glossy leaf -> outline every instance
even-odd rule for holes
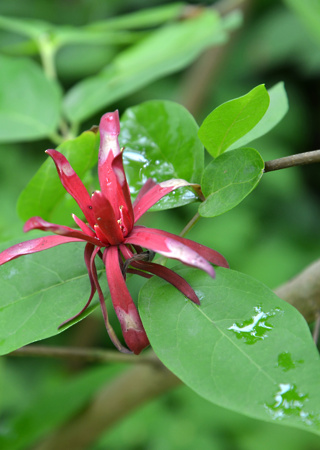
[[[218,156],[231,147],[231,145],[239,140],[255,127],[265,114],[269,105],[269,95],[264,85],[259,85],[253,89],[247,94],[243,96],[225,103],[216,108],[206,117],[199,130],[199,137],[207,150],[214,158]]]
[[[148,281],[140,293],[139,310],[147,333],[154,350],[163,363],[187,385],[208,400],[221,406],[258,419],[305,429],[320,434],[320,371],[319,356],[306,322],[295,308],[281,300],[263,284],[246,275],[227,269],[217,268],[216,280],[195,269],[184,269],[178,271],[192,286],[201,300],[201,306],[197,306],[185,298],[176,290],[163,281],[155,278]]]
[[[270,101],[267,111],[263,117],[253,129],[235,143],[229,147],[229,150],[241,147],[246,145],[254,140],[259,138],[269,132],[273,128],[280,122],[287,112],[289,107],[287,95],[284,86],[284,82],[280,82],[268,90]]]
[[[61,183],[54,163],[50,157],[48,157],[20,195],[18,202],[18,213],[23,220],[26,220],[32,216],[39,216],[48,221],[55,223],[67,223],[69,216],[72,224],[71,213],[82,214],[75,201],[66,192]],[[73,168],[81,178],[97,163],[99,141],[99,137],[94,132],[88,131],[83,133],[76,139],[64,142],[57,149],[66,156]]]
[[[262,177],[264,166],[264,162],[259,153],[255,150],[251,148],[240,148],[223,154],[210,163],[206,168],[204,172],[201,185],[203,194],[207,198],[199,207],[199,212],[202,217],[212,217],[220,215],[238,205],[256,186]]]
[[[0,56],[0,120],[1,124],[0,135],[0,141],[4,142],[33,140],[49,136],[55,131],[59,121],[60,115],[60,93],[56,84],[46,78],[44,74],[35,62],[29,59],[13,58],[5,56]]]
[[[84,245],[80,242],[75,244],[70,243],[38,253],[21,257],[0,266],[1,297],[0,302],[0,354],[5,354],[29,343],[53,336],[61,332],[58,328],[61,323],[78,313],[84,306],[90,295],[90,283],[84,261]],[[74,323],[87,316],[97,304],[96,299],[80,318],[75,319]],[[99,276],[106,273],[102,264],[97,259]],[[108,292],[105,281],[106,277],[102,275],[101,284],[104,292]],[[1,251],[9,247],[11,243],[7,243],[1,246]],[[102,319],[100,327],[104,327]],[[31,237],[26,235],[26,240]]]
[[[204,49],[226,38],[217,15],[210,11],[205,11],[192,18],[168,25],[157,30],[137,44],[122,52],[115,60],[96,76],[82,81],[75,85],[66,95],[64,105],[65,113],[71,122],[82,121],[111,103],[122,98],[161,77],[181,69],[191,63]],[[169,46],[164,45],[165,42],[170,42]]]
[[[122,117],[121,122],[120,145],[125,147],[124,156],[124,164],[130,187],[131,194],[134,198],[149,177],[158,182],[164,181],[173,178],[181,178],[191,182],[200,182],[203,167],[204,149],[197,135],[198,127],[192,115],[181,105],[168,101],[149,101],[127,110]],[[179,206],[193,201],[198,198],[191,189],[182,188],[164,197],[153,209],[166,209]]]

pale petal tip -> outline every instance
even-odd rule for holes
[[[102,116],[99,127],[100,133],[106,133],[110,135],[119,135],[120,131],[119,114],[118,110],[115,110],[117,111],[107,113]]]

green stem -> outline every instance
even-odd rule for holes
[[[56,48],[53,43],[48,34],[45,33],[41,35],[38,41],[41,59],[42,64],[45,74],[49,80],[57,80],[57,74],[55,64],[55,60]]]
[[[179,236],[184,237],[193,227],[198,221],[200,218],[200,216],[198,212],[197,212],[180,233]]]
[[[49,137],[51,140],[55,145],[59,145],[63,142],[64,142],[65,139],[59,134],[56,132],[54,132],[50,134]]]

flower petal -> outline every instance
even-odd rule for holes
[[[124,234],[128,234],[132,229],[134,220],[129,188],[123,167],[122,154],[118,141],[118,136],[120,132],[120,128],[118,111],[105,114],[101,119],[99,128],[100,132],[100,141],[98,169],[99,181],[102,193],[106,199],[108,199],[113,209],[116,220],[121,219],[126,230]]]
[[[74,214],[72,214],[72,218],[73,218],[75,222],[78,226],[83,232],[84,233],[90,236],[95,237],[95,234],[90,227]]]
[[[180,242],[185,245],[192,249],[212,264],[226,268],[229,268],[229,265],[226,259],[218,252],[208,247],[191,240],[182,237],[165,231],[152,228],[145,228],[148,232],[168,237]],[[145,227],[139,226],[135,226],[134,228],[136,231]]]
[[[140,227],[134,227],[130,235],[124,241],[125,244],[136,244],[154,251],[163,255],[169,258],[177,259],[186,264],[203,270],[208,273],[212,277],[216,276],[214,270],[210,263],[198,253],[189,246],[175,239],[175,235],[167,236],[159,231],[159,233],[150,233],[148,228]]]
[[[81,231],[72,229],[72,228],[66,226],[54,224],[46,221],[39,216],[35,216],[30,218],[25,224],[23,228],[24,232],[27,232],[31,230],[37,229],[45,231],[50,231],[58,235],[76,238],[89,242],[102,248],[103,244],[95,237],[89,236]]]
[[[111,112],[103,115],[100,121],[99,129],[100,133],[100,142],[98,164],[98,171],[99,181],[102,193],[112,202],[114,195],[114,191],[118,190],[117,183],[117,178],[116,178],[112,168],[112,163],[117,155],[121,154],[121,150],[119,145],[118,138],[120,131],[119,115],[117,109],[115,112]],[[124,172],[123,177],[125,178]]]
[[[108,199],[99,191],[95,191],[92,196],[92,200],[93,210],[95,217],[96,224],[100,227],[99,228],[105,237],[105,240],[113,245],[115,245],[123,241],[123,233],[120,228],[120,224],[114,214],[114,211]]]
[[[134,218],[130,192],[123,166],[122,153],[121,154],[117,155],[114,159],[112,163],[112,168],[114,172],[118,182],[119,187],[118,196],[118,200],[120,207],[120,214],[123,216],[124,224],[130,232],[134,224]]]
[[[137,196],[133,204],[134,207],[146,193],[152,188],[158,184],[151,178],[149,178],[143,185],[139,191]]]
[[[100,251],[97,247],[92,254],[90,260],[90,270],[95,287],[98,293],[99,299],[100,304],[105,324],[108,334],[111,340],[115,346],[118,350],[124,353],[132,353],[127,348],[122,345],[112,327],[109,321],[103,293],[99,283],[96,267],[94,261],[95,257]]]
[[[136,261],[131,263],[132,266],[151,273],[165,280],[171,284],[179,290],[185,296],[195,303],[199,305],[200,301],[198,297],[193,289],[186,280],[176,273],[170,269],[164,266],[151,262],[144,262]]]
[[[149,345],[149,342],[141,321],[139,314],[128,290],[120,268],[118,248],[114,246],[112,246],[105,249],[104,254],[104,258],[109,288],[114,308],[120,323],[125,341],[128,346],[135,354],[139,354],[143,349]]]
[[[80,239],[69,237],[53,235],[54,236],[47,236],[23,242],[15,245],[7,249],[0,253],[0,265],[7,263],[9,261],[24,255],[30,254],[42,251],[62,244],[74,242],[84,242]]]
[[[174,190],[179,188],[188,186],[196,188],[200,185],[190,183],[184,180],[180,179],[170,179],[172,180],[165,181],[158,184],[145,191],[144,195],[138,197],[134,203],[134,212],[135,222],[137,222],[142,215],[163,197]]]
[[[92,207],[90,195],[80,179],[73,169],[68,161],[63,154],[55,150],[46,150],[46,152],[53,160],[55,164],[62,184],[68,193],[75,199],[90,225],[93,227],[94,225],[94,217],[92,211]]]
[[[70,322],[81,315],[88,307],[89,306],[96,291],[96,289],[92,273],[91,271],[90,262],[91,257],[95,248],[93,244],[89,243],[87,243],[85,248],[84,255],[85,262],[87,269],[91,286],[91,292],[88,300],[83,308],[77,314],[60,324],[58,328],[59,329],[66,324]]]

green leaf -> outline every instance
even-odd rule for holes
[[[159,78],[181,69],[191,63],[204,49],[226,38],[218,16],[211,11],[205,11],[195,17],[165,26],[155,31],[151,35],[140,42],[119,54],[119,56],[98,75],[79,82],[66,95],[64,105],[65,113],[71,122],[82,121],[111,103],[122,98]],[[170,42],[169,46],[164,45],[165,42]]]
[[[66,223],[73,213],[82,215],[81,210],[71,196],[67,194],[61,183],[54,163],[50,157],[48,157],[20,195],[17,206],[18,212],[22,220],[26,220],[32,216],[40,216],[44,219],[56,223]],[[73,168],[81,178],[96,164],[98,156],[99,136],[92,131],[83,132],[77,139],[66,141],[56,149],[65,155]]]
[[[225,103],[219,106],[208,115],[202,124],[199,130],[199,137],[209,153],[214,157],[218,156],[228,149],[232,144],[236,142],[254,128],[256,124],[260,121],[268,109],[269,103],[269,95],[264,85],[259,85],[247,94],[243,96]]]
[[[45,21],[26,18],[20,18],[4,16],[0,16],[0,29],[3,29],[25,35],[34,39],[40,39],[42,35],[47,33],[51,33],[55,26]]]
[[[90,294],[90,283],[83,256],[84,250],[84,243],[70,243],[38,253],[23,256],[0,266],[1,295],[0,302],[0,354],[5,354],[27,344],[56,335],[62,331],[57,329],[61,323],[78,313],[85,306]],[[98,303],[94,298],[92,305],[83,314],[72,322],[73,324],[87,316]],[[108,292],[106,278],[101,276],[101,285],[104,292]],[[98,275],[105,273],[102,263],[97,260]],[[9,243],[0,246],[2,251],[17,242]],[[104,326],[102,321],[100,326]]]
[[[125,171],[128,179],[131,192],[134,198],[148,178],[153,178],[157,183],[173,178],[181,178],[191,182],[199,182],[203,169],[204,149],[197,135],[198,126],[190,113],[181,105],[168,101],[149,101],[127,110],[122,117],[121,122],[120,144],[125,147],[124,156]],[[197,197],[193,191],[188,189],[179,189],[172,194],[168,195],[154,206],[157,210],[175,207],[195,201]]]
[[[268,92],[270,99],[270,103],[266,113],[262,118],[252,130],[228,148],[230,150],[244,146],[258,138],[266,134],[280,122],[288,111],[289,107],[287,94],[282,81],[271,88]]]
[[[36,63],[28,59],[17,58],[17,59],[5,56],[0,56],[0,120],[1,124],[0,137],[0,141],[7,142],[24,140],[32,140],[47,137],[56,130],[60,117],[60,93],[58,87],[54,82],[47,79]]]
[[[147,8],[117,17],[87,25],[87,28],[93,30],[110,30],[144,28],[149,28],[166,22],[175,18],[179,18],[185,8],[185,4],[181,3],[171,3],[173,4],[163,5],[151,8]]]
[[[104,365],[91,369],[79,375],[72,374],[70,378],[63,378],[58,386],[56,382],[53,390],[52,387],[33,400],[22,412],[17,414],[7,426],[5,436],[0,436],[0,445],[2,450],[25,449],[33,444],[41,438],[43,438],[50,432],[62,425],[73,417],[83,408],[85,408],[95,394],[110,380],[119,374],[122,369],[119,365]]]
[[[195,269],[186,269],[178,271],[193,287],[201,300],[200,307],[185,299],[180,292],[162,280],[154,277],[146,283],[140,293],[139,308],[143,323],[154,350],[163,363],[186,384],[204,398],[221,406],[258,419],[305,429],[320,434],[320,371],[319,356],[306,322],[296,309],[280,299],[264,285],[248,276],[231,270],[218,268],[215,280]]]
[[[302,2],[299,0],[285,0],[286,5],[293,10],[305,25],[307,30],[317,39],[318,45],[320,41],[320,5],[319,1],[315,0],[305,0]]]
[[[207,199],[199,206],[199,212],[202,217],[212,217],[220,215],[236,206],[256,187],[262,176],[264,167],[264,162],[260,155],[255,149],[249,148],[240,148],[227,153],[223,154],[210,163],[206,168],[204,172],[201,185],[203,193]]]

